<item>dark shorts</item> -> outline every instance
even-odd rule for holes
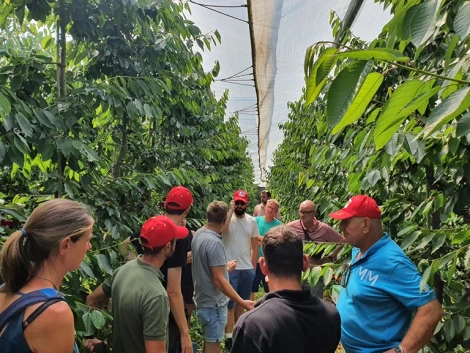
[[[259,263],[257,265],[255,276],[252,285],[251,292],[254,293],[258,292],[261,283],[266,294],[269,292],[269,288],[267,282],[266,283],[265,278],[266,277],[261,271]]]
[[[231,272],[229,272],[229,280],[231,285],[243,300],[249,300],[251,292],[252,283],[255,276],[255,269],[247,269],[245,270],[234,270]],[[232,301],[229,301],[228,306],[229,310],[230,309],[234,308],[236,303]]]

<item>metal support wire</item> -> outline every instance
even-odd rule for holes
[[[211,5],[199,3],[192,0],[189,0],[189,2],[215,12],[234,19],[245,23],[248,23],[248,21],[244,20],[239,18],[214,9],[213,7],[220,8],[227,7],[225,8],[236,7],[247,7],[247,5],[238,5],[234,6],[226,5],[227,6],[221,5]]]

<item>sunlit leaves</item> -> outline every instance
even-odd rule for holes
[[[307,85],[306,98],[306,105],[310,104],[318,97],[326,82],[328,75],[333,68],[337,60],[335,56],[337,49],[335,48],[328,48],[323,51],[315,62],[313,64],[314,55],[314,51],[311,46],[307,51],[305,59],[305,72]]]
[[[371,61],[355,61],[348,65],[340,72],[331,85],[328,93],[327,110],[327,120],[330,127],[336,126],[341,120],[348,110],[356,95],[359,92],[372,68],[373,62]]]
[[[427,106],[428,100],[439,91],[440,87],[432,87],[433,83],[432,81],[426,83],[420,80],[410,80],[397,87],[383,108],[376,125],[374,132],[374,138],[376,149],[380,149],[387,144],[406,118],[417,110],[421,110],[421,113],[425,113],[422,108]]]
[[[340,59],[348,58],[362,60],[380,60],[401,62],[405,62],[409,60],[409,58],[405,56],[399,51],[386,48],[372,48],[374,49],[356,50],[350,50],[342,52],[336,55],[337,58]]]
[[[414,45],[418,47],[425,43],[434,32],[436,27],[437,14],[441,5],[442,0],[427,0],[418,6],[414,14],[410,19],[410,28],[411,40]]]
[[[453,119],[457,117],[469,107],[470,107],[470,87],[464,87],[455,92],[433,110],[428,119],[425,126],[424,131],[425,136],[428,136]]]
[[[459,10],[454,20],[454,27],[455,31],[463,41],[470,33],[470,2],[466,1]]]

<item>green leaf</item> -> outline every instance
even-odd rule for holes
[[[310,71],[307,70],[306,75],[306,105],[311,104],[317,98],[324,86],[327,80],[329,74],[332,69],[335,65],[337,60],[335,56],[337,49],[335,48],[327,48],[320,55]],[[313,60],[313,56],[309,59],[306,55],[306,60]],[[310,65],[306,63],[306,67],[309,67]]]
[[[308,278],[310,286],[312,286],[312,287],[316,285],[321,276],[321,267],[317,266],[315,267],[313,267],[310,271],[310,273]]]
[[[427,0],[420,5],[414,15],[410,19],[410,28],[411,40],[414,45],[418,48],[428,40],[434,32],[436,27],[437,14],[441,4],[442,0]]]
[[[455,337],[455,329],[453,321],[450,318],[446,320],[443,327],[444,336],[446,341],[449,342]]]
[[[451,282],[456,270],[457,260],[458,250],[454,255],[452,264],[447,274],[447,283],[450,285]]]
[[[93,150],[88,146],[86,144],[82,144],[81,150],[82,154],[84,154],[86,155],[89,162],[98,161],[99,159],[99,157],[94,150]]]
[[[393,93],[390,98],[386,103],[377,121],[376,127],[374,131],[374,140],[377,151],[387,144],[403,122],[408,116],[414,112],[424,104],[427,105],[430,98],[439,91],[440,87],[431,88],[432,82],[426,83],[420,80],[412,80],[406,82],[398,87]]]
[[[418,227],[415,225],[411,225],[413,226],[409,226],[403,229],[398,232],[397,236],[400,237],[405,234],[409,234],[410,232],[415,230]]]
[[[465,329],[466,325],[466,321],[464,317],[460,315],[456,314],[458,315],[453,315],[454,326],[457,334],[461,332]]]
[[[0,116],[4,116],[8,115],[11,111],[11,106],[9,101],[0,91]]]
[[[427,268],[426,269],[423,274],[422,277],[420,284],[420,292],[422,292],[427,286],[427,284],[431,274],[432,267],[431,266]]]
[[[68,137],[59,137],[56,142],[57,144],[57,148],[63,153],[65,157],[69,157],[69,156],[75,149],[73,145],[73,140]]]
[[[1,141],[0,142],[0,163],[2,162],[6,154],[6,148],[5,144]]]
[[[14,210],[10,208],[0,208],[0,211],[6,214],[8,214],[12,216],[16,219],[22,222],[26,222],[27,218],[24,214],[20,213],[20,211]]]
[[[467,135],[470,131],[470,113],[467,113],[461,117],[457,123],[456,130],[456,136],[459,137]]]
[[[436,234],[435,233],[431,233],[421,238],[418,244],[411,250],[414,251],[419,250],[425,248],[429,243],[434,238]],[[432,203],[431,204],[432,206]]]
[[[468,245],[467,250],[464,257],[464,262],[465,270],[470,270],[470,245],[469,247]]]
[[[93,271],[89,265],[84,261],[82,261],[80,265],[80,269],[82,269],[85,273],[87,275],[91,278],[96,278],[93,272]]]
[[[221,43],[221,36],[219,32],[218,33],[218,29],[217,31],[216,29],[214,33],[219,43]]]
[[[43,38],[41,42],[41,46],[46,50],[52,45],[53,41],[53,40],[52,36],[48,36],[44,38]]]
[[[350,105],[345,114],[340,121],[334,128],[332,132],[334,134],[338,133],[342,128],[355,122],[363,115],[367,107],[379,88],[382,83],[384,78],[381,74],[375,72],[367,75],[366,79],[360,88]]]
[[[99,266],[101,270],[111,275],[113,274],[113,271],[105,254],[98,254],[94,256],[98,261]]]
[[[356,50],[349,50],[335,55],[339,59],[349,58],[361,60],[380,60],[401,62],[405,62],[409,61],[409,58],[403,55],[400,51],[387,48],[372,48],[374,49]]]
[[[400,247],[404,250],[405,250],[418,238],[421,233],[420,231],[415,231],[405,238],[404,237],[404,241],[400,244]]]
[[[323,280],[325,284],[325,286],[329,284],[331,280],[334,273],[334,269],[332,267],[328,267],[323,275]]]
[[[6,21],[8,17],[13,10],[13,4],[11,3],[5,3],[5,4],[2,9],[0,6],[1,13],[0,11],[0,27],[1,29],[5,29],[6,25]]]
[[[31,124],[28,119],[21,114],[16,114],[16,119],[22,131],[26,136],[31,137],[32,137],[33,128]]]
[[[431,254],[433,254],[442,247],[445,242],[447,238],[445,234],[439,234],[438,236],[434,238],[434,239],[432,247]]]
[[[463,5],[459,10],[454,20],[454,28],[455,32],[456,32],[464,42],[466,35],[467,37],[470,33],[470,2],[466,1]]]
[[[15,135],[14,138],[14,144],[17,149],[25,155],[28,155],[30,151],[29,145],[28,144],[24,138],[20,135]]]
[[[94,310],[93,312],[92,310],[90,317],[91,315],[92,322],[95,328],[99,330],[103,328],[105,325],[105,320],[103,314],[98,310]]]
[[[455,118],[467,109],[470,105],[470,87],[465,87],[460,89],[452,94],[432,111],[428,119],[425,127],[423,131],[426,137],[428,136],[450,121]]]
[[[329,126],[333,128],[339,123],[346,113],[355,97],[362,86],[373,65],[373,61],[355,61],[347,66],[340,72],[331,85],[328,92],[327,107],[327,119]]]
[[[417,140],[415,136],[410,134],[404,134],[405,138],[404,148],[414,157],[417,163],[420,163],[424,157],[426,153],[425,147],[425,143],[423,141]]]
[[[461,244],[467,241],[468,240],[470,240],[470,229],[459,232],[455,235],[452,240],[452,244],[456,245]]]
[[[455,48],[458,43],[460,38],[459,37],[457,34],[453,34],[455,35],[452,35],[451,39],[445,54],[445,71],[448,71],[449,66],[451,61],[452,55]]]
[[[84,323],[86,333],[84,334],[87,336],[93,336],[95,331],[93,323],[90,312],[86,312],[88,313],[83,314],[82,319]]]

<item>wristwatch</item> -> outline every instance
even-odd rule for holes
[[[399,346],[395,348],[395,353],[405,353],[402,347],[400,346]]]

